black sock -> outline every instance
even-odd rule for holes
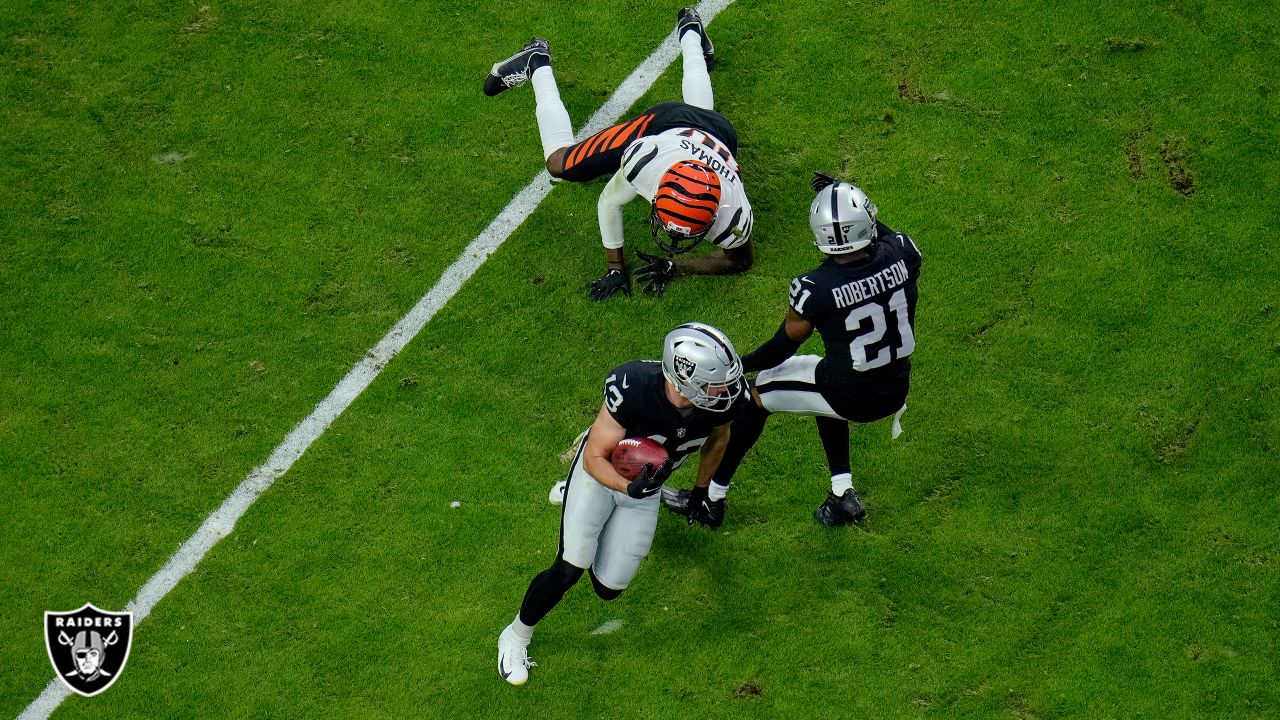
[[[849,425],[848,421],[820,416],[816,417],[818,431],[832,476],[851,472],[850,449],[849,445],[850,441]]]

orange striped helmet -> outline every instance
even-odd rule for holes
[[[708,233],[715,218],[721,200],[721,186],[719,176],[707,165],[694,160],[685,160],[672,165],[663,175],[653,201],[651,220],[655,243],[671,254],[689,251]],[[671,239],[669,243],[661,242],[657,230],[661,230]]]

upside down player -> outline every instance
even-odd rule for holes
[[[753,388],[754,400],[734,423],[731,441],[709,488],[663,491],[663,502],[669,509],[714,528],[723,521],[727,488],[741,460],[760,435],[769,414],[779,412],[814,416],[831,474],[831,491],[813,515],[820,524],[830,527],[863,520],[865,509],[852,484],[848,422],[868,423],[893,415],[895,438],[909,388],[920,254],[913,240],[879,222],[877,208],[858,187],[817,172],[812,185],[818,193],[809,210],[815,246],[828,257],[814,270],[792,280],[789,311],[774,337],[743,357],[745,372],[760,371]],[[794,354],[815,329],[822,336],[826,357]]]
[[[498,643],[498,671],[511,685],[526,683],[530,665],[527,649],[535,627],[555,606],[586,571],[598,596],[607,601],[616,599],[628,586],[652,543],[659,511],[659,491],[668,476],[696,451],[700,451],[696,484],[706,485],[720,462],[729,438],[729,422],[747,402],[741,360],[727,338],[715,328],[697,323],[683,324],[665,336],[661,361],[635,361],[613,368],[605,380],[604,400],[595,421],[579,445],[568,475],[563,501],[558,552],[551,566],[532,579],[515,619],[502,631]],[[659,468],[649,466],[631,482],[615,471],[610,459],[617,444],[626,437],[649,437],[662,444],[670,459]]]
[[[661,294],[676,274],[731,274],[749,270],[753,260],[750,239],[753,217],[737,167],[737,133],[725,117],[715,112],[709,69],[715,50],[695,9],[686,7],[678,13],[677,30],[683,58],[682,102],[664,102],[629,120],[574,144],[571,121],[561,100],[551,66],[549,43],[536,37],[517,54],[495,64],[485,82],[485,93],[492,96],[530,81],[534,85],[536,117],[548,172],[554,177],[574,182],[585,182],[613,174],[600,196],[597,213],[609,271],[589,285],[589,297],[603,301],[620,291],[629,296],[632,290],[623,247],[623,206],[640,195],[652,205],[650,223],[653,240],[666,257],[636,252],[645,263],[635,275],[646,291]],[[719,249],[705,256],[675,259],[693,248],[705,238]]]

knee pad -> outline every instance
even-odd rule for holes
[[[621,595],[623,591],[610,588],[604,585],[596,576],[593,570],[588,571],[595,592],[602,600],[609,601],[615,600]]]

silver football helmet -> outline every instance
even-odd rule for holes
[[[861,189],[846,182],[836,182],[820,189],[810,208],[810,223],[816,247],[824,253],[831,255],[851,253],[869,245],[875,239],[878,210]]]
[[[717,329],[701,323],[686,323],[669,332],[664,341],[662,363],[664,375],[676,388],[678,392],[699,408],[716,412],[726,412],[742,392],[742,361],[729,339]]]

